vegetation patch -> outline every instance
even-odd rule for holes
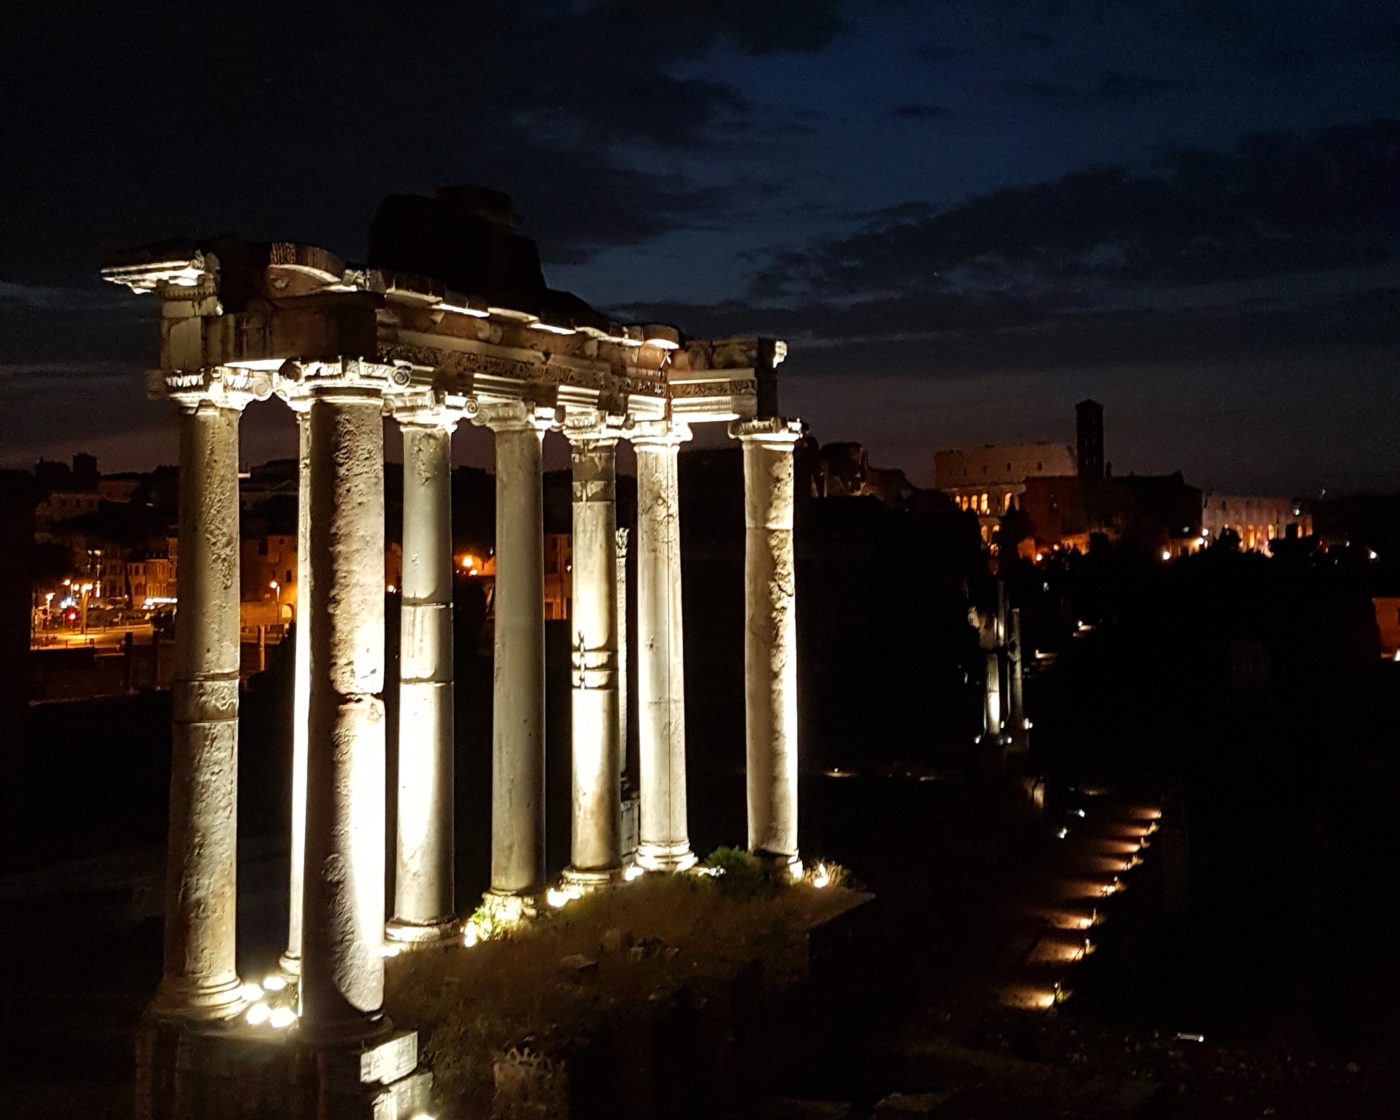
[[[615,1051],[644,1052],[676,1000],[715,1008],[743,993],[755,997],[791,988],[807,974],[809,931],[857,904],[861,897],[831,868],[818,888],[811,876],[792,884],[775,881],[748,854],[725,848],[705,862],[711,872],[645,877],[621,889],[585,896],[511,936],[501,932],[470,947],[463,944],[402,954],[388,961],[386,1009],[397,1025],[417,1028],[444,1107],[481,1115],[500,1107],[502,1095],[534,1100],[533,1110],[548,1112],[571,1063],[616,1064]]]

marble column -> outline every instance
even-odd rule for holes
[[[762,859],[801,874],[798,846],[798,727],[796,673],[795,561],[793,539],[794,449],[802,434],[800,421],[760,420],[732,425],[731,432],[743,445],[746,537],[745,576],[745,658],[746,750],[749,849]]]
[[[451,488],[451,436],[457,421],[453,414],[409,414],[401,422],[404,460],[401,601],[396,873],[394,884],[394,915],[385,931],[388,939],[409,943],[432,943],[457,933],[454,896],[454,776]]]
[[[615,439],[592,430],[581,432],[566,429],[572,449],[572,600],[570,624],[572,643],[572,796],[571,863],[564,873],[565,881],[586,890],[604,886],[620,878],[622,868],[621,835],[621,746],[618,728],[619,704],[619,663],[616,613],[618,584],[615,496]]]
[[[496,483],[496,572],[493,601],[494,629],[494,673],[492,755],[492,839],[490,888],[485,899],[486,910],[507,923],[532,914],[545,883],[545,808],[543,526],[541,447],[544,431],[529,405],[512,403],[484,406],[476,421],[491,427],[495,437]]]
[[[615,535],[616,546],[615,615],[615,625],[617,637],[617,722],[618,751],[623,771],[627,768],[629,697],[628,685],[629,663],[627,631],[627,578],[626,574],[629,536],[629,529],[617,528]]]
[[[684,676],[678,478],[678,448],[691,435],[684,425],[665,423],[640,426],[633,438],[637,458],[638,520],[637,533],[640,838],[636,864],[651,871],[680,871],[695,864],[688,837],[685,755]]]
[[[235,961],[240,627],[238,444],[239,409],[206,400],[181,402],[180,443],[178,614],[172,692],[172,746],[162,976],[153,1007],[158,1016],[188,1020],[212,1020],[236,1016],[244,1006]]]
[[[1019,608],[1011,608],[1008,618],[1007,657],[1009,722],[1013,749],[1024,750],[1028,745],[1023,693],[1023,655],[1021,633],[1021,613]]]
[[[382,394],[373,384],[333,381],[310,389],[310,555],[315,576],[305,614],[310,642],[309,723],[300,1005],[302,1034],[315,1044],[362,1040],[382,1032],[385,859],[385,730],[382,694],[384,678],[384,518]]]
[[[300,399],[295,404],[299,439],[296,598],[291,778],[289,914],[287,946],[279,961],[280,970],[289,977],[299,977],[301,965],[303,882],[305,844],[308,717],[310,698],[310,655],[309,610],[312,580],[309,531],[310,509],[310,443],[309,402]]]

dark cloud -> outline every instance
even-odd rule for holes
[[[950,111],[946,106],[924,103],[913,103],[895,107],[891,112],[893,116],[901,120],[912,121],[925,121],[944,118],[949,115]]]
[[[750,293],[766,301],[818,292],[846,298],[914,291],[1025,291],[1072,302],[1086,291],[1163,289],[1366,264],[1393,258],[1400,246],[1400,210],[1393,205],[1392,187],[1400,178],[1400,120],[1325,129],[1306,134],[1248,137],[1232,153],[1178,151],[1143,169],[1108,167],[1077,172],[1052,182],[1004,188],[946,209],[908,202],[875,217],[854,234],[780,253],[754,276]]]
[[[654,0],[607,0],[587,8],[580,22],[593,24],[608,35],[635,36],[639,27],[648,28],[656,49],[708,51],[718,40],[748,54],[813,53],[822,49],[850,27],[843,10],[852,6],[839,0],[766,0],[760,5],[747,0],[714,0],[658,2]]]
[[[1092,77],[1069,80],[1031,80],[1012,82],[1008,88],[1019,95],[1041,102],[1072,107],[1091,107],[1107,105],[1137,104],[1157,100],[1185,88],[1175,82],[1114,70],[1106,70]]]
[[[15,111],[0,128],[7,162],[6,205],[0,209],[0,279],[64,284],[94,269],[107,251],[169,236],[240,230],[253,237],[299,237],[357,256],[372,210],[389,189],[427,191],[444,182],[479,181],[506,188],[552,261],[575,262],[606,246],[632,244],[693,223],[702,209],[714,220],[730,198],[673,167],[743,136],[755,109],[722,72],[698,76],[677,69],[724,48],[754,55],[820,51],[847,28],[841,0],[779,0],[761,5],[732,0],[685,4],[621,0],[586,5],[559,0],[485,0],[471,5],[423,0],[410,17],[386,4],[285,5],[251,18],[242,7],[174,10],[138,5],[97,29],[31,5],[10,17],[7,32],[0,73],[7,103],[43,93],[42,122]]]

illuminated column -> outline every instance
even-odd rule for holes
[[[495,435],[496,483],[496,572],[493,602],[495,648],[492,753],[492,843],[490,888],[485,899],[486,908],[505,922],[532,914],[545,882],[545,810],[543,528],[541,444],[546,426],[536,421],[532,406],[514,402],[485,406],[476,420],[489,426]]]
[[[446,939],[457,931],[454,898],[454,784],[451,481],[451,438],[458,416],[433,409],[407,413],[400,421],[404,454],[397,822],[397,853],[393,916],[385,935],[395,941],[422,943]]]
[[[985,652],[984,734],[990,740],[996,739],[1001,733],[1002,723],[1000,685],[999,677],[1000,673],[999,659],[995,650]]]
[[[745,658],[746,752],[749,849],[759,857],[801,874],[798,846],[798,748],[796,664],[795,562],[793,541],[794,449],[802,434],[800,421],[760,420],[732,425],[730,431],[743,443],[746,538],[745,575]]]
[[[298,482],[296,639],[294,649],[294,676],[291,779],[290,853],[288,943],[279,963],[281,971],[292,978],[300,975],[301,959],[303,884],[305,843],[308,718],[310,698],[310,637],[308,611],[312,576],[309,533],[310,503],[310,441],[309,402],[303,398],[294,402],[299,441]]]
[[[314,1043],[364,1039],[382,1029],[385,857],[385,732],[382,693],[384,677],[384,519],[382,393],[375,384],[327,374],[325,381],[310,383],[309,542],[314,578],[305,612],[310,642],[310,689],[300,1005],[302,1034]]]
[[[224,1019],[240,1013],[244,1005],[235,963],[238,754],[237,750],[240,641],[238,426],[241,405],[181,396],[179,518],[179,598],[172,693],[172,745],[162,979],[153,1005],[157,1015],[192,1020]]]
[[[626,569],[628,550],[629,530],[618,527],[615,534],[616,549],[615,610],[615,624],[617,639],[617,719],[618,755],[621,767],[626,769],[628,746],[628,654],[627,631],[627,588]]]
[[[572,642],[572,794],[571,863],[563,875],[566,881],[587,889],[608,884],[621,874],[621,770],[616,609],[618,594],[618,543],[615,507],[615,439],[596,427],[584,430],[566,429],[572,448],[572,601],[570,627]]]
[[[678,448],[691,435],[684,425],[662,423],[640,426],[633,439],[637,457],[638,514],[637,547],[638,608],[640,841],[636,859],[639,866],[656,871],[681,871],[696,863],[688,840],[685,757],[683,646],[678,480]]]
[[[1010,731],[1013,749],[1024,750],[1028,745],[1028,739],[1023,698],[1023,659],[1021,629],[1021,613],[1018,607],[1009,611],[1007,643],[1008,700]]]

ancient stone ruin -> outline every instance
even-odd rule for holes
[[[613,498],[616,442],[629,439],[637,451],[640,834],[634,865],[656,873],[693,865],[687,826],[677,451],[697,424],[724,423],[743,446],[747,536],[745,657],[749,848],[798,873],[792,456],[802,424],[777,414],[776,371],[787,347],[771,339],[691,340],[669,325],[618,325],[569,294],[546,288],[533,243],[512,231],[505,197],[472,187],[386,201],[370,231],[368,266],[351,266],[318,246],[223,239],[137,248],[103,269],[104,278],[159,299],[161,352],[148,392],[180,409],[179,611],[172,716],[173,747],[163,973],[152,1013],[181,1038],[242,1016],[248,1000],[235,958],[239,657],[239,423],[247,406],[277,399],[296,412],[300,436],[299,579],[302,600],[296,641],[289,928],[282,969],[298,986],[299,1040],[327,1052],[347,1044],[362,1060],[347,1076],[374,1115],[409,1115],[423,1091],[412,1033],[392,1035],[382,1015],[385,940],[410,946],[460,935],[459,906],[453,895],[453,682],[450,499],[451,434],[463,420],[489,428],[495,436],[497,503],[491,880],[484,905],[497,921],[528,919],[546,888],[544,838],[545,718],[541,444],[550,431],[570,441],[573,478],[572,849],[565,887],[594,890],[623,880],[620,701],[626,662],[619,659],[619,535]],[[393,915],[384,914],[386,794],[383,417],[400,424],[405,448],[397,855]],[[151,1115],[171,1077],[154,1043],[140,1091]],[[342,1092],[326,1063],[320,1092]]]

